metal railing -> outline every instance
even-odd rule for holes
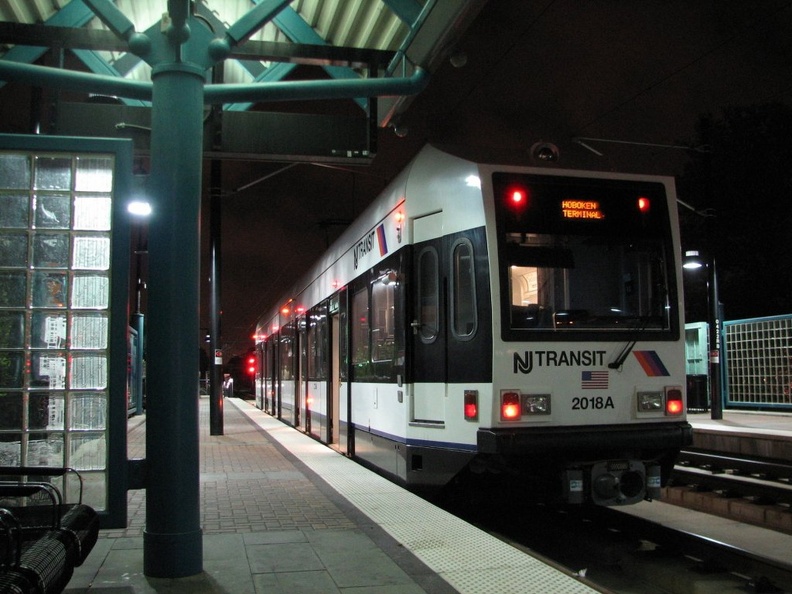
[[[725,408],[739,409],[770,410],[788,412],[792,411],[792,314],[788,315],[729,321],[723,323],[722,372]],[[706,365],[708,349],[706,323],[686,324],[686,342],[689,408],[692,401],[699,401],[695,408],[707,408],[710,401]],[[691,394],[690,386],[706,390],[705,394]]]

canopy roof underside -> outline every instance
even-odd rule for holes
[[[371,76],[399,76],[417,66],[433,72],[440,60],[450,52],[458,38],[483,5],[485,0],[293,0],[280,9],[275,16],[241,42],[233,44],[230,57],[224,61],[221,78],[213,82],[234,83],[276,82],[289,77],[300,64],[321,66],[330,78],[363,78]],[[127,41],[115,35],[83,0],[0,0],[0,59],[32,64],[38,62],[49,49],[72,52],[89,72],[140,81],[150,81],[151,67],[128,49]],[[191,26],[205,26],[214,38],[224,39],[231,28],[262,4],[276,4],[266,0],[195,0],[192,4]],[[134,26],[134,32],[152,36],[161,31],[167,20],[168,1],[164,0],[115,0],[114,5]]]

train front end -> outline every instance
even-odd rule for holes
[[[477,437],[478,463],[516,469],[537,483],[552,483],[567,502],[606,505],[625,505],[659,497],[680,449],[691,442],[691,429],[686,418],[680,252],[673,183],[667,178],[500,168],[482,168],[481,177],[487,211],[493,317],[493,385],[491,405],[482,415]]]

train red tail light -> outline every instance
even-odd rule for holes
[[[675,387],[666,388],[666,404],[665,409],[666,415],[674,416],[681,415],[684,411],[684,405],[681,388]]]
[[[530,194],[527,188],[521,185],[512,185],[505,190],[505,197],[506,207],[514,213],[521,213],[528,207],[530,199]]]
[[[522,205],[526,202],[527,198],[526,192],[521,189],[514,189],[510,191],[509,196],[510,201],[516,206]]]
[[[519,420],[521,417],[521,398],[519,392],[508,391],[501,394],[501,420]]]
[[[475,390],[466,390],[464,393],[464,416],[465,420],[478,420],[478,392]]]

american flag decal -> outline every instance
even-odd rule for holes
[[[581,371],[581,389],[608,389],[609,383],[609,375],[608,371]]]

